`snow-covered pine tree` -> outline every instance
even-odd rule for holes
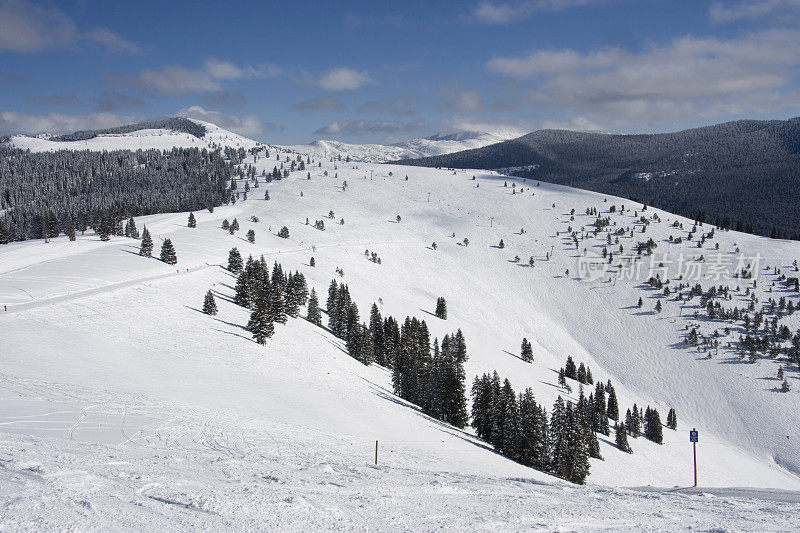
[[[273,321],[278,323],[285,324],[287,320],[287,316],[285,302],[285,294],[282,277],[276,277],[273,269],[273,276],[270,285],[270,290],[268,298],[271,316]]]
[[[255,241],[255,233],[253,229],[251,229],[253,228],[249,229],[246,235],[247,240],[251,243],[254,243]]]
[[[252,334],[255,341],[262,345],[266,344],[266,339],[270,337],[274,334],[274,325],[272,315],[270,309],[270,294],[261,292],[256,299],[255,304],[248,323],[247,328]]]
[[[230,272],[237,274],[242,272],[243,267],[243,263],[242,258],[240,253],[236,247],[235,247],[230,250],[228,260],[228,265],[227,267]]]
[[[205,296],[203,308],[203,313],[210,315],[217,315],[217,308],[215,300],[212,291],[208,290]]]
[[[307,320],[313,324],[318,326],[322,326],[322,319],[317,296],[313,287],[311,291],[308,302],[307,315]]]
[[[175,250],[170,239],[166,238],[162,244],[160,256],[160,260],[168,264],[175,265],[177,262],[177,258]]]
[[[188,221],[187,226],[190,228],[196,228],[196,220],[194,215],[193,212],[190,212],[188,217]]]
[[[153,242],[149,230],[144,226],[142,234],[142,238],[140,248],[140,255],[144,257],[151,257],[153,249]]]

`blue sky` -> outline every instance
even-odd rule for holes
[[[638,0],[589,0],[272,2],[131,2],[86,0],[55,2],[0,0],[0,133],[60,132],[103,127],[176,114],[209,120],[239,133],[272,143],[300,143],[323,137],[355,142],[388,142],[445,131],[504,128],[528,131],[548,127],[615,132],[669,131],[741,118],[785,118],[800,115],[800,0],[702,1]]]

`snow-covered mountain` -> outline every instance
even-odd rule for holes
[[[349,158],[354,161],[378,163],[447,154],[470,149],[482,147],[518,137],[525,133],[511,129],[488,132],[477,132],[471,131],[451,133],[439,133],[426,138],[412,139],[387,145],[377,144],[352,144],[331,140],[317,140],[308,145],[299,145],[282,147],[303,154],[323,158]]]
[[[224,129],[211,123],[194,119],[178,119],[190,121],[205,127],[205,134],[199,137],[186,132],[165,128],[144,128],[122,133],[100,133],[87,139],[63,140],[56,136],[42,134],[35,136],[13,135],[7,140],[11,146],[36,152],[64,150],[81,150],[104,151],[119,150],[189,148],[195,147],[211,149],[221,146],[250,149],[263,144],[256,141]],[[408,140],[388,145],[376,144],[352,144],[331,140],[318,140],[306,145],[282,146],[277,148],[319,158],[349,158],[354,161],[379,163],[398,160],[441,155],[485,146],[521,136],[524,132],[512,129],[499,129],[489,132],[466,131],[453,133],[438,133],[426,138]]]
[[[800,295],[786,285],[800,254],[800,243],[769,239],[693,225],[691,220],[615,197],[488,172],[363,163],[347,166],[315,153],[306,169],[269,183],[261,176],[276,167],[275,151],[246,158],[256,172],[245,201],[242,179],[237,203],[195,213],[197,228],[186,227],[187,212],[135,217],[140,232],[145,225],[155,240],[155,256],[166,238],[177,251],[177,266],[138,255],[140,241],[118,236],[104,243],[90,230],[72,243],[65,237],[0,245],[0,394],[0,529],[151,529],[383,530],[480,529],[773,530],[800,530],[800,450],[797,438],[800,379],[783,354],[749,363],[739,353],[741,323],[708,318],[704,301],[683,285],[696,279],[673,267],[717,265],[697,279],[704,289],[728,284],[730,293],[711,299],[728,307],[762,309],[771,322],[770,298],[800,305]],[[246,327],[251,311],[232,302],[237,278],[225,268],[231,248],[302,273],[324,304],[331,279],[346,283],[365,323],[374,302],[383,316],[424,318],[434,339],[461,329],[467,341],[466,390],[476,375],[496,371],[520,393],[527,387],[548,411],[559,396],[576,402],[582,386],[567,378],[571,391],[559,384],[558,373],[568,357],[589,366],[597,382],[613,381],[622,415],[635,404],[678,413],[677,430],[665,428],[663,445],[631,437],[632,455],[616,448],[613,433],[599,438],[602,460],[592,458],[588,487],[578,487],[505,458],[473,435],[433,419],[393,393],[391,370],[354,360],[342,339],[298,316],[278,325],[264,347],[254,342]],[[692,484],[691,428],[698,428],[699,490],[678,490]],[[220,311],[214,317],[201,313],[204,296],[210,289]],[[649,269],[657,269],[673,292],[647,285]],[[438,296],[447,298],[447,320],[432,316]],[[792,333],[800,328],[800,313],[780,313]],[[532,342],[533,363],[519,358],[522,337]],[[654,257],[635,251],[650,238],[656,246]],[[222,221],[238,220],[239,233],[221,230]],[[780,393],[779,365],[793,390]],[[692,329],[699,333],[699,346],[684,343]],[[737,274],[750,265],[753,277]],[[255,243],[241,236],[253,229]],[[312,223],[325,218],[324,232]],[[285,225],[288,239],[275,235]]]
[[[168,150],[174,148],[202,148],[211,149],[225,146],[248,149],[261,145],[256,141],[221,128],[212,123],[193,119],[182,119],[201,125],[205,128],[205,133],[199,137],[186,132],[163,128],[147,128],[121,133],[100,133],[90,138],[78,140],[61,140],[57,137],[42,135],[37,136],[15,135],[11,136],[8,141],[12,146],[37,152],[65,150],[80,150],[101,151],[151,149]]]

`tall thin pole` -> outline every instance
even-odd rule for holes
[[[696,450],[696,442],[693,442],[693,452],[694,472],[694,487],[697,487],[697,471]]]
[[[378,463],[378,440],[376,440],[375,445],[375,465],[379,464]]]

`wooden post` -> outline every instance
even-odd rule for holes
[[[378,442],[376,439],[375,446],[375,465],[379,464],[378,463]]]

